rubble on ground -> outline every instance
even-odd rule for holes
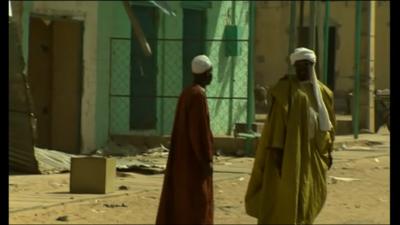
[[[65,153],[63,152],[35,147],[34,151],[39,164],[39,169],[42,174],[52,174],[68,172],[70,171],[71,157],[86,157],[90,156],[95,157],[114,157],[116,160],[116,166],[118,171],[128,172],[135,172],[145,174],[160,174],[165,172],[165,165],[161,165],[157,164],[157,159],[163,158],[167,158],[168,156],[169,149],[162,145],[159,147],[146,150],[130,145],[120,145],[110,142],[107,146],[94,152],[92,155],[77,155]]]

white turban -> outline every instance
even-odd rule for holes
[[[12,2],[8,1],[9,5],[9,17],[12,17],[12,10],[11,3]]]
[[[303,60],[307,60],[315,64],[316,60],[316,58],[315,54],[312,50],[302,47],[298,48],[296,48],[292,54],[290,56],[290,60],[292,65],[294,65],[296,61]]]
[[[209,58],[205,55],[199,55],[195,57],[194,57],[192,61],[191,67],[194,74],[202,74],[207,71],[212,67],[212,64]]]
[[[324,102],[322,96],[319,83],[316,75],[315,68],[316,57],[315,52],[311,50],[306,48],[300,47],[302,48],[296,48],[294,51],[290,56],[291,63],[293,66],[295,62],[301,60],[308,60],[313,63],[311,82],[313,84],[314,94],[316,98],[318,106],[318,111],[319,127],[321,131],[330,131],[333,126],[329,118],[329,115]]]

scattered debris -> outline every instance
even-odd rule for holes
[[[54,182],[49,185],[55,188],[63,186],[63,184],[59,184],[59,183]]]
[[[59,217],[55,220],[64,222],[68,221],[68,216],[61,216]]]
[[[104,148],[97,150],[95,154],[103,156],[106,156],[110,155],[115,156],[135,156],[144,152],[146,150],[141,148],[127,144],[124,145],[115,143],[113,141],[109,141]]]
[[[379,198],[379,201],[383,202],[387,202],[388,200],[384,198]]]
[[[119,185],[119,190],[128,190],[128,187],[124,185],[120,186]]]
[[[231,165],[233,164],[229,162],[225,162],[224,165]]]
[[[35,154],[37,161],[38,159],[39,168],[42,174],[53,174],[67,172],[70,170],[71,157],[84,157],[86,156],[81,156],[69,154],[62,152],[39,148],[35,147]],[[159,166],[154,164],[150,159],[148,163],[144,163],[134,158],[126,156],[122,157],[115,157],[117,162],[117,170],[122,171],[136,172],[146,174],[160,174],[164,173],[165,166]],[[163,146],[157,149],[163,150],[162,154],[168,154],[167,149]],[[62,186],[62,184],[53,184],[57,186]],[[155,152],[154,148],[152,151]]]
[[[129,173],[121,172],[117,172],[117,177],[130,177],[135,178],[135,176],[133,174]]]
[[[329,176],[329,177],[334,185],[334,183],[337,183],[337,181],[351,182],[352,181],[358,181],[361,179],[351,178],[341,177]]]
[[[141,154],[144,156],[150,156],[155,157],[164,158],[168,157],[169,151],[169,149],[164,146],[161,144],[160,143],[160,147],[153,148],[146,151]]]
[[[378,158],[374,158],[374,160],[377,164],[378,163],[380,162]]]
[[[223,211],[228,212],[230,211],[230,209],[236,208],[236,207],[228,205],[224,206],[219,206],[218,208]]]
[[[75,157],[75,155],[73,155],[57,151],[46,149],[39,148],[35,146],[34,149],[35,156],[38,162],[38,166],[41,173],[43,174],[47,174],[62,173],[62,172],[69,171],[70,167],[71,157]]]
[[[367,141],[366,145],[371,146],[382,145],[383,143],[384,142],[372,141]]]
[[[342,144],[340,148],[340,150],[371,150],[371,147],[361,146],[349,146],[345,144]]]
[[[153,148],[146,151],[147,154],[151,153],[160,152],[169,152],[169,149],[164,146],[161,144],[160,143],[160,147]]]
[[[235,154],[237,155],[235,156],[241,157],[245,156],[245,151],[241,149],[240,149],[238,150],[237,150]]]
[[[165,171],[165,167],[161,166],[144,164],[132,164],[134,165],[129,165],[117,166],[117,170],[122,171],[138,172],[139,173],[151,175],[149,174],[163,174]]]
[[[126,207],[128,206],[124,203],[120,204],[104,204],[105,207],[110,208]]]
[[[243,181],[244,179],[244,177],[240,177],[239,180],[239,181]]]
[[[103,213],[106,211],[101,210],[91,209],[92,212],[97,213]]]

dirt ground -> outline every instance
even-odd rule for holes
[[[69,193],[69,174],[14,176],[9,177],[9,189],[10,207],[9,220],[10,224],[121,224],[154,224],[158,206],[163,175],[143,175],[135,173],[120,173],[115,184],[119,187],[123,185],[127,187],[127,190],[117,190],[114,194],[102,195],[78,195]],[[389,176],[390,172],[389,141],[389,135],[380,136],[380,142],[370,146],[338,151],[334,153],[334,166],[328,173],[328,198],[322,211],[315,222],[317,224],[388,224],[390,212],[389,207]],[[246,215],[243,202],[253,162],[252,158],[218,157],[215,162],[214,174],[215,224],[257,224],[256,219]],[[345,181],[340,178],[354,178],[355,180]]]

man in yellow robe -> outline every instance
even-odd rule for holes
[[[327,193],[326,173],[332,164],[332,153],[336,122],[333,104],[333,92],[317,79],[314,67],[316,61],[316,57],[313,51],[305,48],[297,48],[290,57],[291,63],[296,68],[296,75],[289,75],[284,77],[269,91],[271,106],[257,149],[254,164],[245,199],[246,212],[250,215],[257,218],[259,224],[312,224],[324,205]]]

